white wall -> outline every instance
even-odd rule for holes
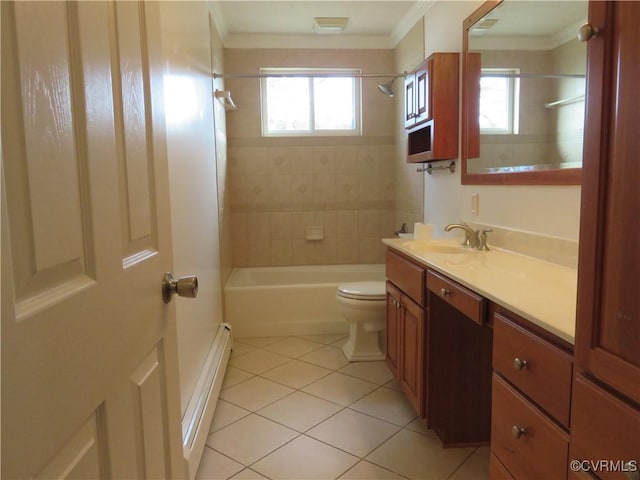
[[[208,7],[205,2],[160,2],[165,70],[165,107],[167,119],[167,147],[169,167],[171,214],[174,266],[173,273],[175,277],[191,274],[198,275],[199,290],[197,299],[175,298],[177,317],[181,399],[183,413],[191,396],[222,316],[220,249],[218,218],[216,151],[211,70],[211,46]]]
[[[458,160],[456,173],[436,172],[430,176],[425,173],[424,212],[424,221],[435,225],[434,231],[440,233],[445,224],[462,220],[495,225],[565,238],[578,241],[579,228],[580,186],[501,186],[461,185],[460,169],[461,165]],[[479,0],[471,1],[447,1],[439,0],[427,13],[424,18],[425,44],[425,54],[427,58],[432,52],[462,51],[462,21],[484,2]],[[480,198],[479,216],[471,216],[471,193],[478,193]]]

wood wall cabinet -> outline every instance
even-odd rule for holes
[[[639,140],[640,111],[637,89],[640,84],[640,43],[636,25],[640,16],[640,2],[592,1],[589,5],[589,23],[598,29],[599,34],[588,42],[587,101],[583,171],[576,336],[576,369],[571,420],[571,457],[581,460],[621,460],[634,463],[636,472],[626,472],[640,479],[637,469],[640,464],[640,294],[640,249],[637,244],[640,233],[640,208],[637,189],[640,184]],[[592,473],[601,478],[622,478],[621,472],[600,470]]]
[[[451,159],[458,158],[458,116],[459,94],[459,53],[434,53],[405,78],[405,116],[404,121],[407,132],[407,161],[411,163]]]

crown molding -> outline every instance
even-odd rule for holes
[[[418,21],[419,22],[434,5],[439,0],[419,0],[401,20],[391,33],[389,37],[391,48],[394,48],[415,25]]]
[[[216,29],[220,37],[223,41],[224,46],[224,39],[228,33],[228,29],[224,19],[220,5],[219,1],[213,0],[208,0],[207,4],[212,18]]]

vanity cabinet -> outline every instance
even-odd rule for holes
[[[424,287],[425,272],[424,268],[389,250],[386,256],[386,271],[388,280],[386,288],[387,304],[387,364],[397,380],[406,397],[419,415],[424,418],[426,408],[425,401],[425,332]]]
[[[485,321],[486,300],[480,296],[440,274],[432,271],[389,248],[386,255],[387,295],[387,363],[409,401],[431,429],[437,434],[444,446],[488,444],[490,433],[491,385],[491,331]]]
[[[627,470],[635,464],[635,472],[627,471],[628,478],[639,478],[640,458],[640,295],[640,250],[637,243],[640,232],[637,195],[640,182],[640,166],[638,159],[640,140],[637,130],[640,120],[637,97],[637,87],[640,83],[640,45],[637,34],[637,20],[640,16],[640,2],[596,2],[589,3],[589,23],[598,29],[599,33],[588,41],[587,102],[583,170],[576,335],[576,374],[574,378],[571,419],[571,457],[580,460],[619,460],[627,463]],[[591,473],[600,478],[623,478],[621,472],[600,469]]]
[[[459,53],[434,53],[405,78],[405,112],[404,121],[407,132],[407,161],[411,163],[458,158],[458,119]]]
[[[505,469],[515,478],[566,478],[569,458],[569,419],[573,362],[570,345],[564,345],[560,339],[553,340],[550,334],[545,338],[527,328],[523,323],[517,323],[515,315],[503,311],[494,313],[493,320],[494,341],[493,346],[492,413],[491,444],[494,465],[491,470]],[[493,478],[503,478],[498,474]]]

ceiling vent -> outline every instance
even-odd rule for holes
[[[492,28],[498,21],[498,19],[493,19],[489,18],[482,21],[477,25],[473,26],[474,31],[475,30],[488,30]]]
[[[342,33],[346,27],[348,23],[349,19],[348,17],[315,17],[313,27],[315,32],[323,34],[335,34]]]

